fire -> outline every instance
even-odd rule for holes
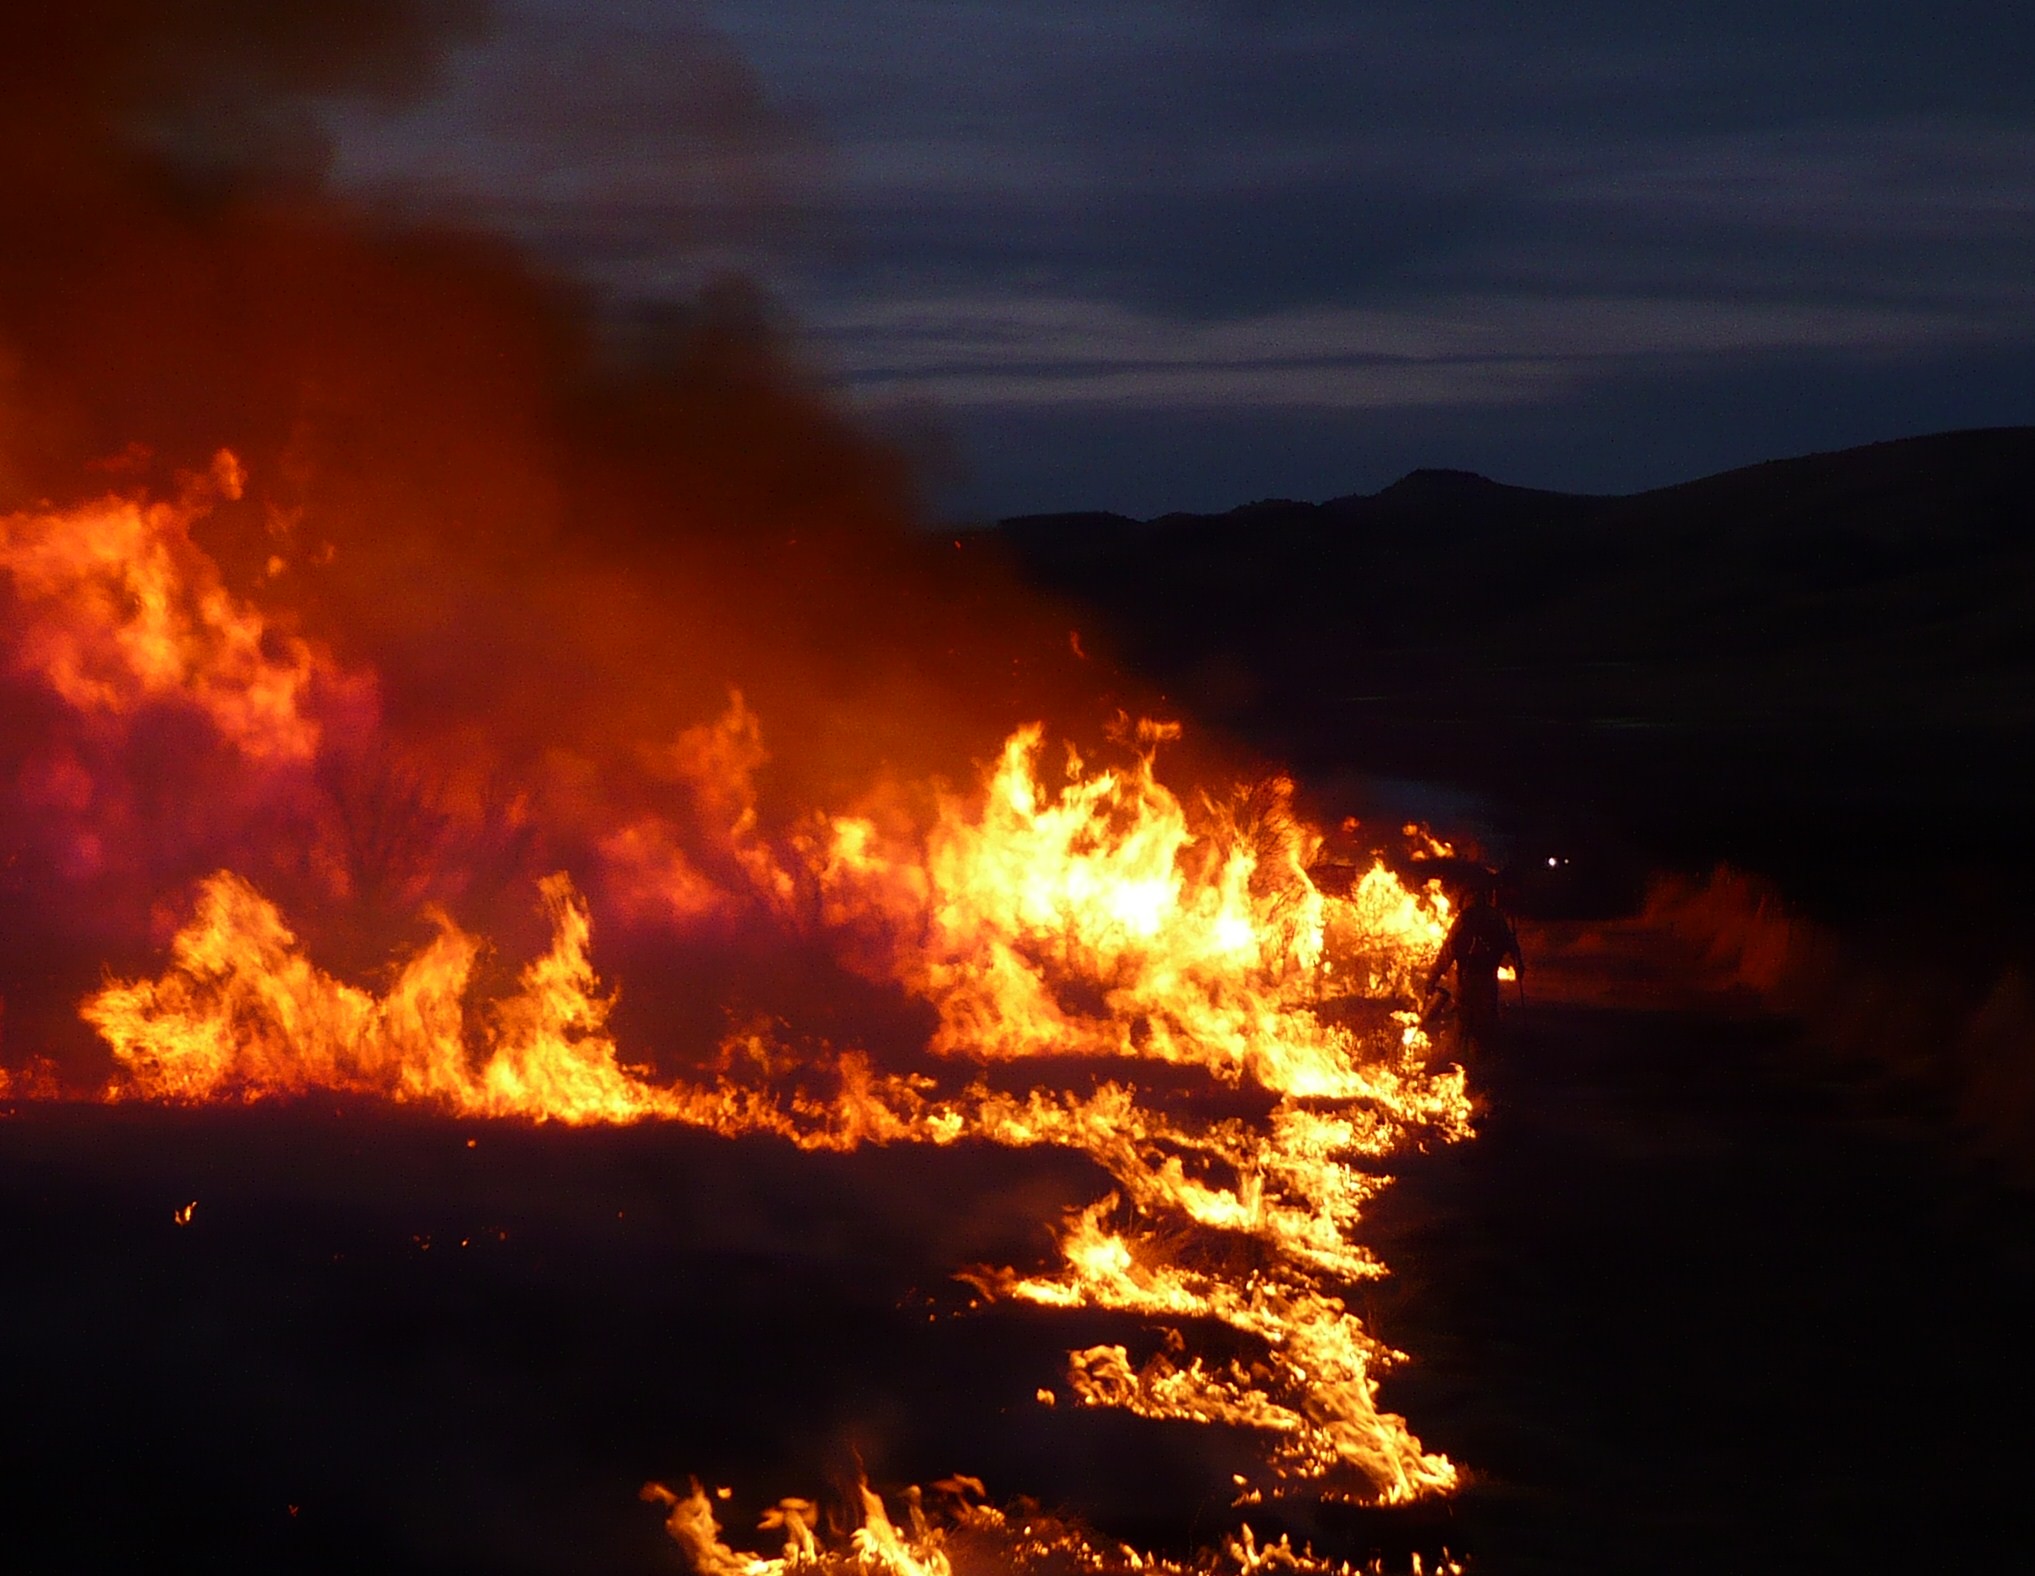
[[[837,821],[826,876],[836,911],[854,912],[856,887],[888,889],[886,899],[858,906],[907,917],[924,942],[896,957],[899,980],[937,1006],[941,1023],[930,1048],[941,1054],[997,1061],[1047,1054],[1142,1059],[1205,1067],[1229,1082],[1245,1077],[1281,1095],[1347,1098],[1363,1092],[1368,1073],[1348,1040],[1316,1017],[1330,904],[1304,873],[1320,840],[1291,814],[1291,784],[1278,779],[1206,808],[1204,827],[1192,828],[1184,804],[1155,779],[1152,746],[1178,733],[1173,725],[1138,724],[1132,765],[1090,773],[1070,750],[1064,785],[1055,793],[1039,777],[1043,728],[1023,727],[1006,742],[976,810],[949,803],[919,858],[886,856],[867,822]],[[1446,907],[1408,895],[1381,866],[1337,916],[1364,949],[1376,982],[1378,953],[1433,952],[1446,930]],[[1402,983],[1405,964],[1384,971]]]
[[[953,1576],[954,1565],[943,1547],[944,1535],[927,1520],[915,1489],[909,1502],[909,1534],[899,1531],[881,1498],[860,1480],[855,1494],[859,1524],[849,1533],[846,1551],[823,1551],[816,1534],[818,1507],[808,1500],[786,1499],[761,1519],[764,1529],[785,1531],[784,1556],[773,1560],[739,1554],[721,1541],[721,1530],[710,1500],[696,1481],[683,1496],[656,1482],[644,1485],[642,1498],[669,1506],[665,1529],[703,1576],[780,1576],[789,1570],[833,1566],[889,1576]],[[982,1519],[978,1508],[972,1519]]]
[[[461,1115],[583,1122],[684,1121],[730,1135],[771,1132],[807,1147],[851,1150],[865,1143],[1057,1145],[1090,1155],[1120,1186],[1066,1225],[1058,1273],[970,1272],[984,1293],[1049,1307],[1110,1309],[1181,1332],[1192,1321],[1214,1322],[1263,1344],[1258,1370],[1157,1358],[1134,1370],[1124,1347],[1071,1353],[1067,1383],[1084,1404],[1264,1432],[1274,1477],[1347,1485],[1390,1503],[1452,1488],[1456,1470],[1376,1404],[1376,1374],[1397,1360],[1328,1288],[1385,1271],[1353,1237],[1363,1204],[1385,1181],[1349,1162],[1387,1154],[1418,1132],[1453,1139],[1468,1132],[1461,1070],[1434,1070],[1409,1012],[1371,1042],[1317,1014],[1331,929],[1349,943],[1340,979],[1391,982],[1414,974],[1444,933],[1441,900],[1408,893],[1379,865],[1344,898],[1327,897],[1306,877],[1307,835],[1287,812],[1290,788],[1270,789],[1259,825],[1220,805],[1200,832],[1156,778],[1148,747],[1127,771],[1083,775],[1078,761],[1057,796],[1033,776],[1040,735],[1028,728],[1009,741],[975,805],[949,800],[916,868],[871,859],[861,824],[840,823],[829,880],[837,906],[865,883],[864,916],[921,904],[926,945],[896,954],[897,979],[941,1008],[933,1051],[985,1065],[1042,1056],[1198,1064],[1224,1083],[1247,1078],[1276,1099],[1265,1121],[1193,1120],[1110,1080],[1084,1096],[1035,1086],[1020,1099],[976,1078],[946,1094],[931,1080],[883,1073],[853,1049],[831,1055],[832,1094],[772,1093],[772,1078],[807,1070],[761,1037],[730,1039],[713,1083],[660,1083],[623,1060],[606,1027],[611,1003],[592,965],[589,908],[563,874],[542,884],[554,940],[505,998],[479,1005],[469,999],[479,942],[440,914],[437,934],[380,998],[316,968],[270,902],[228,872],[209,879],[160,979],[110,983],[82,1006],[123,1070],[116,1098],[249,1100],[325,1089],[435,1106]],[[1184,1223],[1206,1238],[1196,1263],[1181,1262],[1157,1243]]]
[[[1387,1504],[1454,1487],[1457,1473],[1447,1459],[1422,1451],[1398,1416],[1377,1410],[1374,1371],[1396,1360],[1335,1297],[1327,1295],[1306,1275],[1267,1273],[1226,1276],[1169,1262],[1150,1236],[1135,1241],[1100,1224],[1118,1202],[1112,1197],[1080,1213],[1061,1241],[1065,1268],[1058,1276],[1006,1280],[1000,1288],[1009,1296],[1049,1306],[1107,1308],[1156,1319],[1209,1318],[1265,1343],[1264,1378],[1237,1362],[1210,1372],[1197,1357],[1183,1370],[1161,1353],[1135,1372],[1123,1346],[1091,1348],[1070,1356],[1069,1384],[1085,1404],[1121,1407],[1143,1416],[1233,1424],[1276,1434],[1272,1458],[1288,1475],[1316,1479],[1353,1468]]]
[[[12,664],[81,713],[125,720],[150,703],[178,703],[199,711],[225,740],[258,762],[306,762],[318,754],[323,737],[313,698],[318,690],[359,690],[362,681],[340,671],[328,654],[276,624],[226,587],[217,565],[192,539],[191,528],[218,499],[238,499],[245,481],[237,458],[221,450],[207,476],[188,479],[185,496],[171,502],[111,495],[70,510],[37,510],[0,517],[0,569],[7,573],[15,606]]]
[[[113,1057],[107,1099],[236,1103],[337,1092],[472,1117],[585,1124],[666,1121],[840,1151],[885,1144],[1052,1146],[1086,1155],[1111,1178],[1111,1191],[1063,1223],[1055,1266],[956,1266],[985,1299],[1121,1315],[1127,1339],[1069,1351],[1059,1380],[1078,1405],[1247,1432],[1261,1444],[1262,1473],[1240,1484],[1239,1504],[1300,1491],[1394,1503],[1451,1490],[1458,1472],[1378,1401],[1378,1375],[1400,1359],[1346,1305],[1348,1284],[1387,1273],[1358,1237],[1365,1205],[1390,1181],[1375,1166],[1410,1145],[1469,1136],[1462,1069],[1437,1063],[1412,1008],[1450,917],[1439,886],[1409,887],[1381,861],[1335,894],[1310,878],[1323,841],[1299,816],[1284,778],[1185,800],[1160,780],[1157,757],[1177,725],[1123,722],[1103,765],[1068,750],[1052,765],[1042,723],[1013,731],[972,789],[939,791],[929,816],[818,814],[773,836],[750,780],[764,759],[761,723],[736,696],[725,717],[636,750],[637,767],[719,840],[706,863],[687,853],[664,812],[644,808],[584,841],[593,899],[563,870],[536,885],[550,943],[497,988],[488,944],[439,907],[422,910],[432,934],[373,991],[321,966],[275,902],[230,868],[200,879],[156,978],[110,979],[79,1006]],[[372,724],[375,683],[234,593],[189,529],[213,499],[238,493],[239,467],[228,456],[174,505],[123,497],[0,520],[0,555],[17,611],[6,649],[14,669],[82,718],[126,719],[154,706],[194,713],[239,755],[264,766],[313,764],[331,755],[335,696]],[[898,1071],[870,1046],[797,1043],[766,1020],[727,1034],[701,1071],[674,1079],[626,1057],[610,1026],[617,996],[594,966],[594,922],[683,927],[742,907],[931,1010],[928,1071]],[[848,1553],[826,1555],[810,1503],[786,1499],[764,1521],[787,1537],[781,1561],[733,1553],[699,1488],[655,1491],[688,1558],[710,1576],[765,1576],[835,1558],[901,1576],[951,1576],[940,1533],[913,1499],[903,1529],[865,1485]],[[957,1492],[951,1525],[1031,1546],[988,1508]],[[1246,1532],[1234,1550],[1241,1569],[1300,1561]],[[1080,1543],[1083,1568],[1147,1568]],[[1222,1360],[1195,1348],[1219,1329],[1224,1339]]]
[[[103,1036],[123,1074],[111,1097],[186,1102],[339,1092],[431,1105],[463,1115],[585,1122],[623,1122],[676,1111],[674,1099],[622,1064],[605,1027],[609,1006],[589,958],[590,922],[584,902],[563,874],[545,880],[541,892],[555,932],[551,948],[522,971],[517,989],[471,1021],[466,996],[481,945],[440,914],[438,938],[404,965],[393,987],[381,998],[335,979],[310,962],[275,907],[244,881],[224,871],[202,883],[193,919],[175,936],[169,969],[157,980],[111,983],[84,1002],[80,1013]]]
[[[951,1576],[956,1569],[1072,1571],[1099,1576],[1248,1576],[1261,1571],[1291,1572],[1296,1576],[1363,1576],[1384,1570],[1380,1559],[1360,1568],[1295,1548],[1287,1537],[1261,1543],[1247,1522],[1217,1548],[1188,1561],[1163,1558],[1099,1540],[1086,1530],[1036,1510],[1006,1512],[989,1503],[983,1482],[961,1474],[933,1484],[931,1495],[913,1485],[900,1493],[905,1525],[900,1527],[882,1498],[859,1476],[844,1511],[853,1524],[844,1538],[822,1539],[820,1506],[807,1499],[784,1499],[760,1517],[760,1529],[785,1535],[781,1556],[746,1555],[727,1545],[712,1501],[696,1480],[682,1494],[657,1481],[644,1484],[641,1499],[666,1507],[665,1529],[699,1576],[788,1576],[796,1571],[831,1576],[878,1572],[886,1576]],[[1437,1576],[1461,1576],[1464,1566],[1443,1551],[1434,1566]],[[1412,1570],[1424,1568],[1415,1553]]]

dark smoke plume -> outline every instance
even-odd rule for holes
[[[320,747],[308,761],[250,761],[175,706],[112,725],[71,715],[20,665],[0,686],[0,814],[6,903],[39,916],[0,956],[11,1057],[68,1018],[77,954],[122,965],[161,943],[193,879],[228,865],[270,890],[340,966],[375,964],[434,902],[515,945],[536,872],[588,862],[647,817],[708,883],[742,879],[717,867],[734,823],[788,830],[803,806],[841,804],[881,783],[964,776],[1012,724],[1079,692],[1081,718],[1096,717],[1097,671],[1071,651],[1065,619],[1024,596],[982,549],[922,530],[906,463],[861,431],[796,360],[762,291],[725,279],[665,312],[618,357],[592,294],[476,228],[368,214],[330,190],[318,101],[414,102],[488,19],[465,1],[88,0],[64,7],[9,5],[0,102],[0,516],[112,494],[201,497],[191,538],[233,594],[261,612],[267,645],[319,652]],[[641,915],[593,870],[590,895],[608,931]],[[0,583],[0,611],[22,628],[27,591]],[[728,92],[729,113],[752,114],[761,91]]]

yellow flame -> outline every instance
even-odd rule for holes
[[[1067,780],[1056,793],[1039,780],[1042,727],[1030,725],[1008,739],[977,806],[948,801],[923,850],[887,850],[868,821],[839,820],[820,875],[835,915],[884,914],[896,932],[920,939],[893,955],[897,977],[940,1011],[933,1051],[987,1061],[1046,1055],[1110,1056],[1204,1066],[1225,1079],[1249,1078],[1277,1094],[1346,1098],[1374,1094],[1366,1051],[1314,1014],[1322,993],[1325,938],[1332,924],[1340,933],[1345,971],[1366,995],[1407,994],[1447,931],[1447,903],[1437,892],[1411,894],[1380,864],[1344,899],[1327,898],[1305,874],[1320,838],[1291,814],[1292,784],[1276,778],[1207,811],[1199,828],[1154,772],[1151,729],[1131,766],[1088,774],[1070,751]]]
[[[480,944],[439,915],[440,935],[404,965],[393,987],[381,998],[338,980],[310,963],[273,904],[236,876],[222,871],[201,884],[194,918],[174,938],[170,969],[157,981],[111,982],[81,1005],[81,1015],[103,1035],[123,1073],[113,1096],[174,1101],[245,1100],[329,1090],[425,1104],[472,1116],[515,1116],[572,1123],[623,1122],[675,1111],[675,1100],[621,1064],[605,1025],[609,1006],[589,959],[590,923],[584,903],[563,874],[545,879],[541,892],[555,931],[551,948],[522,971],[516,991],[473,1022],[465,997]]]

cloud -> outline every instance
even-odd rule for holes
[[[1368,408],[1523,402],[1670,358],[1855,350],[1880,354],[1985,341],[1994,330],[1983,314],[1676,297],[1547,297],[1487,295],[1447,297],[1391,309],[1322,307],[1209,322],[1140,312],[1106,300],[988,297],[888,301],[847,308],[817,324],[824,339],[840,348],[839,373],[854,391],[873,400],[915,398],[974,408],[1137,403],[1146,407]]]
[[[577,17],[524,7],[508,10],[495,37],[455,58],[439,93],[396,117],[355,106],[333,106],[328,117],[341,150],[334,176],[343,187],[407,214],[462,214],[580,259],[697,253],[704,243],[765,243],[811,198],[826,153],[800,122],[771,103],[749,65],[688,5],[677,5],[641,22],[615,16],[590,27]]]
[[[589,17],[563,0],[521,0],[468,90],[362,147],[342,136],[342,170],[426,201],[470,202],[625,300],[685,289],[705,252],[765,275],[806,321],[816,354],[865,399],[933,401],[966,426],[1011,409],[1376,409],[1551,399],[1640,375],[1692,390],[1696,371],[1773,366],[1775,358],[2029,354],[2035,332],[2035,18],[1998,0],[1953,0],[1925,21],[1895,0],[1767,5],[1721,0],[1675,7],[1590,0],[1534,16],[1490,0],[1182,0],[867,1],[745,0]],[[723,54],[754,69],[753,140],[731,167],[690,157],[684,89],[656,64],[709,21]],[[502,120],[487,104],[561,76],[586,76],[546,117]],[[568,17],[587,60],[625,49],[639,60],[611,87],[544,45]]]

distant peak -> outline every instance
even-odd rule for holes
[[[1459,491],[1477,489],[1498,489],[1505,485],[1475,472],[1450,468],[1429,467],[1415,469],[1381,491],[1381,496],[1404,492]]]

